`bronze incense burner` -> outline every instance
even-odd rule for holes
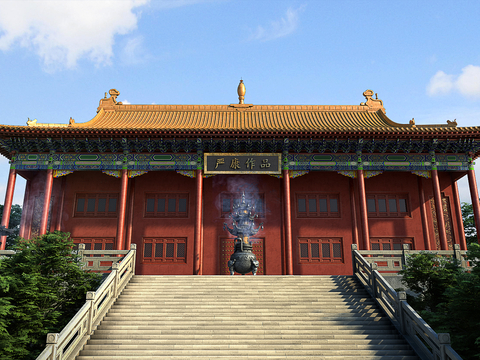
[[[234,254],[232,254],[228,263],[228,267],[232,276],[236,272],[244,275],[250,272],[255,276],[259,265],[259,264],[254,253],[252,251],[252,245],[249,238],[257,233],[260,229],[263,229],[263,222],[255,229],[254,219],[259,216],[255,212],[254,206],[247,202],[245,198],[245,193],[243,193],[240,203],[233,205],[233,212],[229,215],[233,222],[233,227],[229,228],[225,222],[224,225],[224,230],[226,230],[236,237],[235,242]]]

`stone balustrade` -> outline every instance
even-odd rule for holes
[[[136,245],[132,243],[130,251],[114,250],[83,250],[79,246],[79,253],[84,256],[84,260],[93,261],[96,265],[87,266],[90,270],[98,266],[98,270],[107,270],[100,266],[100,261],[110,261],[105,257],[97,257],[91,258],[90,255],[107,254],[112,255],[112,260],[111,272],[96,291],[88,292],[86,296],[86,302],[84,305],[64,328],[60,333],[49,333],[47,336],[47,344],[45,349],[37,358],[37,360],[52,360],[73,359],[78,353],[88,340],[93,332],[131,278],[135,272],[136,250]]]
[[[410,250],[408,244],[403,244],[402,250],[357,250],[364,258],[369,263],[376,263],[380,272],[397,272],[403,269],[403,268],[406,263],[406,258],[408,255],[422,253],[426,252],[433,253],[438,255],[457,259],[459,263],[463,268],[470,269],[469,263],[466,259],[467,250],[460,250],[460,244],[455,244],[453,250],[435,250],[431,251],[423,250]]]
[[[436,333],[407,302],[405,292],[396,292],[388,283],[379,272],[377,262],[378,258],[372,257],[366,258],[361,255],[374,255],[385,254],[387,251],[358,251],[355,243],[352,247],[352,255],[353,273],[365,287],[376,301],[389,317],[392,322],[405,337],[410,344],[421,357],[425,359],[440,360],[460,360],[462,359],[453,349],[450,344],[450,335],[447,333]],[[459,250],[456,249],[445,255],[458,254]],[[402,264],[405,264],[405,254],[404,252]]]

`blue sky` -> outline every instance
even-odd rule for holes
[[[25,125],[28,118],[44,123],[67,123],[70,116],[80,123],[95,117],[98,102],[109,89],[115,88],[121,92],[118,100],[135,104],[228,104],[237,102],[236,88],[241,77],[246,85],[246,104],[358,104],[364,100],[362,91],[373,89],[383,101],[388,115],[395,122],[406,123],[414,117],[417,124],[445,123],[456,118],[459,126],[480,126],[480,33],[480,1],[409,1],[237,0],[173,0],[19,1],[1,0],[0,8],[0,124]],[[3,202],[8,170],[8,160],[0,158],[0,201]],[[25,181],[18,177],[14,201],[21,204]],[[461,200],[470,202],[466,180],[459,181]]]

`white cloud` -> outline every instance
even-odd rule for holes
[[[138,37],[129,38],[126,42],[125,46],[124,46],[121,54],[121,58],[122,62],[128,65],[132,65],[139,64],[143,63],[150,57],[146,49],[143,44],[143,36],[136,36]]]
[[[459,92],[466,96],[471,97],[476,97],[480,98],[480,66],[469,65],[462,69],[462,74],[457,78],[456,86]]]
[[[296,30],[298,24],[299,18],[299,14],[306,6],[302,6],[296,9],[289,8],[286,12],[285,17],[283,17],[279,20],[271,22],[267,27],[259,26],[250,38],[250,40],[267,41],[273,40],[282,37],[286,36],[292,33]]]
[[[454,85],[454,75],[448,75],[442,71],[438,71],[431,79],[427,87],[427,93],[432,96],[436,95],[449,93],[453,89]]]
[[[124,105],[127,105],[132,104],[127,100],[126,99],[122,101],[123,106]]]
[[[462,69],[462,73],[459,75],[449,75],[439,70],[431,79],[427,87],[427,94],[431,96],[444,95],[454,91],[456,91],[465,96],[471,98],[480,98],[480,66],[468,65]]]
[[[125,35],[136,29],[139,15],[139,11],[133,11],[151,0],[125,0],[121,1],[109,0],[95,1],[91,0],[77,1],[28,0],[22,1],[8,0],[0,2],[0,50],[6,51],[17,45],[33,50],[41,59],[47,71],[53,71],[58,69],[75,67],[79,59],[86,57],[97,65],[109,64],[113,55],[114,36],[119,35]]]

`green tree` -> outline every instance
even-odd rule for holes
[[[6,249],[13,249],[13,247],[19,234],[21,218],[22,216],[22,209],[20,205],[16,204],[17,205],[12,205],[10,218],[9,222],[8,229],[14,229],[13,234],[7,236]],[[3,214],[4,205],[0,205],[0,220]]]
[[[16,359],[35,359],[45,346],[46,334],[50,332],[59,332],[68,322],[84,303],[86,292],[96,289],[100,282],[101,275],[82,270],[80,257],[73,251],[73,242],[69,237],[69,233],[54,232],[31,240],[19,239],[18,244],[13,248],[18,252],[11,256],[0,259],[0,358],[5,360]]]
[[[478,300],[480,296],[480,244],[474,242],[469,244],[467,256],[472,267],[471,271],[467,272],[460,268],[455,260],[443,259],[432,253],[423,253],[411,255],[408,259],[405,268],[399,273],[403,275],[404,284],[419,294],[416,298],[409,298],[409,302],[432,327],[437,332],[447,332],[451,334],[452,346],[464,359],[480,359],[480,313],[478,309]]]
[[[461,206],[462,216],[465,234],[467,244],[474,243],[478,242],[477,238],[477,234],[475,224],[472,204],[467,203],[463,202]]]
[[[402,281],[409,289],[418,294],[416,297],[409,298],[409,302],[415,309],[420,311],[427,310],[433,310],[441,303],[445,302],[445,298],[444,294],[447,289],[456,285],[456,276],[463,271],[455,259],[448,259],[433,253],[423,252],[419,253],[410,255],[407,259],[405,268],[398,273],[402,276]]]

